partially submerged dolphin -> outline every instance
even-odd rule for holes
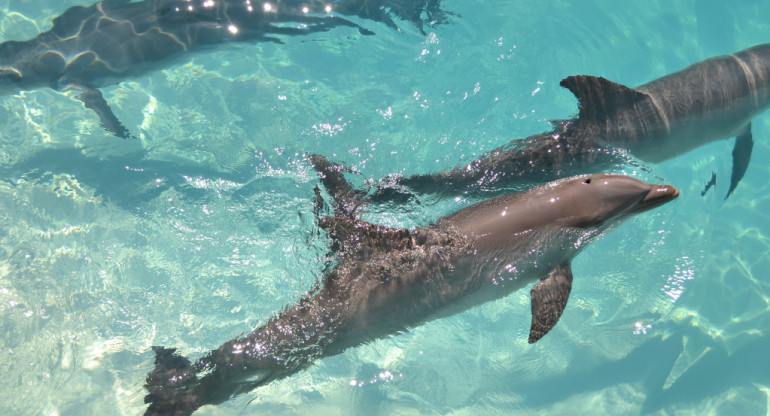
[[[428,321],[462,311],[479,304],[501,298],[537,280],[531,291],[532,319],[528,342],[534,343],[546,334],[557,322],[565,308],[572,285],[571,261],[584,247],[627,218],[669,202],[680,194],[673,186],[648,184],[627,176],[601,174],[561,180],[523,192],[499,197],[468,207],[427,227],[411,230],[390,228],[344,217],[323,217],[318,224],[332,238],[332,249],[338,253],[336,264],[324,277],[321,285],[252,333],[225,343],[194,363],[175,354],[173,349],[154,347],[157,367],[147,377],[146,415],[189,415],[202,405],[220,403],[235,395],[299,371],[319,358],[338,354],[347,348],[404,331]]]
[[[342,174],[347,168],[332,163],[319,155],[312,155],[314,165],[334,188],[363,204],[373,200],[381,202],[415,194],[446,194],[471,192],[482,187],[502,192],[512,187],[530,185],[590,171],[600,171],[625,164],[629,159],[622,154],[626,150],[643,161],[657,163],[680,155],[711,142],[736,136],[731,181],[726,198],[732,193],[746,172],[753,146],[751,120],[770,106],[770,44],[764,44],[730,55],[711,58],[633,89],[609,81],[603,78],[582,75],[565,78],[560,84],[574,93],[579,102],[579,114],[576,119],[556,122],[553,131],[513,141],[484,155],[481,159],[445,172],[402,177],[392,177],[384,179],[371,194],[355,189],[346,182]]]
[[[262,1],[240,0],[104,0],[88,7],[80,6],[72,7],[54,19],[52,29],[28,41],[8,41],[0,44],[0,92],[8,93],[44,87],[60,90],[74,89],[83,92],[77,97],[98,115],[104,128],[119,137],[125,138],[131,135],[113,113],[98,88],[115,83],[165,65],[184,54],[227,42],[262,41],[281,42],[274,35],[300,35],[329,30],[338,26],[354,27],[366,34],[372,33],[339,15],[352,16],[383,22],[395,28],[393,17],[409,21],[422,28],[421,13],[425,12],[431,21],[443,19],[438,0],[272,0]]]

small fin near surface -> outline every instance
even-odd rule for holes
[[[733,164],[730,185],[729,189],[725,197],[725,201],[730,196],[746,173],[753,148],[753,138],[751,130],[751,122],[749,122],[741,133],[736,136],[735,144],[732,153]]]
[[[534,286],[531,291],[531,300],[532,322],[528,342],[531,344],[536,342],[552,329],[558,321],[562,314],[567,303],[571,289],[573,277],[570,264],[563,264],[550,271],[549,274]]]
[[[101,124],[104,128],[116,136],[124,139],[131,138],[135,138],[121,123],[112,111],[102,94],[100,90],[81,84],[69,84],[65,89],[74,89],[82,92],[76,97],[83,102],[86,108],[93,110],[100,118]]]
[[[600,77],[580,75],[576,76],[569,76],[561,81],[560,85],[568,89],[575,95],[579,102],[579,117],[581,121],[603,122],[619,108],[625,108],[649,100],[649,96],[643,93]]]
[[[703,197],[707,193],[709,189],[715,186],[716,186],[716,172],[712,172],[712,175],[709,181],[705,186],[701,194]]]
[[[347,218],[354,218],[356,210],[362,205],[365,194],[363,191],[354,189],[350,183],[345,178],[343,172],[350,172],[350,169],[336,163],[331,162],[324,156],[317,154],[311,154],[308,157],[314,169],[319,173],[322,183],[334,200],[335,208],[334,206],[335,215]]]

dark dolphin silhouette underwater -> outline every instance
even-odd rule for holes
[[[405,200],[415,195],[426,194],[459,195],[485,189],[487,196],[568,176],[601,171],[626,164],[629,160],[625,151],[645,162],[657,163],[670,159],[717,140],[736,137],[730,186],[726,198],[734,191],[747,169],[753,147],[751,120],[770,106],[770,44],[763,44],[730,55],[711,58],[633,89],[614,83],[603,78],[583,75],[567,77],[559,84],[573,92],[579,102],[579,113],[576,119],[554,122],[555,130],[511,142],[487,153],[479,159],[448,171],[403,177],[396,176],[385,178],[368,190],[360,190],[347,183],[343,173],[350,170],[319,155],[311,155],[315,168],[321,173],[325,183],[343,193],[350,205],[342,208],[343,212],[352,212],[361,205]]]
[[[439,8],[439,0],[269,0],[265,1],[235,0],[104,0],[93,5],[72,7],[54,19],[50,30],[26,41],[10,40],[0,44],[0,92],[8,93],[45,87],[61,91],[72,90],[82,91],[77,97],[97,114],[103,127],[116,136],[126,138],[132,135],[111,110],[99,88],[164,67],[186,54],[229,42],[282,42],[278,36],[295,36],[327,31],[339,26],[352,27],[367,35],[372,32],[341,16],[354,17],[381,22],[393,28],[397,27],[393,18],[411,22],[422,31],[424,22],[437,23],[445,21],[445,15]]]
[[[329,236],[336,261],[317,287],[249,334],[226,342],[194,363],[176,354],[174,348],[154,347],[156,368],[146,378],[148,408],[145,415],[189,415],[203,405],[220,403],[236,395],[297,372],[321,358],[338,354],[348,348],[404,331],[428,321],[457,313],[482,303],[499,299],[533,282],[529,342],[534,343],[554,327],[565,308],[572,286],[571,260],[589,243],[632,216],[664,204],[676,198],[679,193],[673,186],[648,184],[627,176],[601,174],[564,179],[522,192],[502,196],[468,207],[429,226],[412,230],[385,227],[350,218],[334,216],[320,217],[318,224]]]

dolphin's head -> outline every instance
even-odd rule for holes
[[[627,176],[607,174],[599,174],[569,178],[557,181],[521,193],[495,198],[472,206],[444,219],[442,223],[454,225],[460,232],[479,236],[478,245],[494,250],[508,246],[512,237],[535,230],[548,230],[556,227],[576,230],[593,229],[606,229],[631,216],[664,204],[678,197],[679,191],[671,185],[652,185]]]
[[[573,178],[558,182],[552,186],[552,198],[547,199],[552,203],[560,205],[561,214],[558,221],[563,225],[582,228],[597,227],[609,224],[662,205],[678,197],[679,191],[671,185],[657,185],[649,184],[628,176],[608,174],[598,174]],[[547,191],[545,196],[551,192]]]

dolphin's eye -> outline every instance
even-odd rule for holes
[[[591,178],[587,178],[585,179],[584,179],[583,183],[586,184],[590,184],[591,182]]]

